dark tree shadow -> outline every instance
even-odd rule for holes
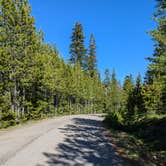
[[[61,132],[63,132],[66,136],[66,140],[65,138],[64,143],[60,143],[56,149],[55,150],[59,152],[57,153],[53,153],[43,152],[43,155],[48,158],[47,163],[47,165],[54,166],[52,165],[71,166],[87,166],[85,165],[92,166],[90,165],[97,166],[115,166],[122,165],[122,162],[118,155],[114,150],[110,143],[108,138],[104,135],[104,129],[101,122],[96,120],[80,118],[74,118],[73,121],[74,121],[73,125],[69,125],[64,128],[60,128]]]

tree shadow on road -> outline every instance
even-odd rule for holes
[[[61,142],[55,150],[58,153],[53,153],[43,152],[43,155],[48,159],[47,161],[47,165],[54,166],[52,165],[71,166],[84,166],[88,165],[101,166],[115,166],[122,165],[122,161],[120,159],[118,155],[114,150],[110,143],[108,138],[104,135],[104,129],[101,122],[96,120],[80,118],[74,118],[73,121],[74,121],[73,125],[69,125],[64,128],[60,128],[61,132],[63,132],[66,136],[66,138],[62,144]]]

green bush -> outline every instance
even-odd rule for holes
[[[16,124],[16,116],[14,112],[13,114],[13,112],[9,110],[10,111],[3,112],[2,115],[1,119],[2,123],[2,125],[0,127],[4,128],[8,128],[6,127],[12,126]]]
[[[118,112],[110,112],[106,117],[104,121],[105,123],[113,128],[117,129],[121,129],[123,126],[123,120],[122,115]]]

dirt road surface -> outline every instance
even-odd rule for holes
[[[46,120],[7,131],[0,131],[0,166],[65,166],[120,166],[124,164],[119,157],[117,152],[115,152],[108,138],[104,134],[104,128],[102,127],[102,123],[103,117],[100,115],[74,115],[70,116],[67,116]]]

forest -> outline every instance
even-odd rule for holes
[[[165,115],[166,107],[166,52],[165,47],[166,27],[165,22],[166,17],[165,12],[166,8],[165,4],[165,0],[159,0],[157,7],[157,11],[154,15],[158,25],[157,28],[149,32],[155,42],[155,49],[153,57],[147,58],[150,62],[143,82],[139,73],[135,81],[131,74],[126,76],[122,85],[117,81],[114,69],[111,75],[108,69],[105,70],[105,79],[101,81],[99,69],[97,69],[96,46],[95,38],[92,32],[89,41],[89,46],[86,48],[84,43],[85,37],[82,24],[77,22],[74,26],[69,47],[69,51],[71,56],[67,62],[60,56],[55,44],[52,45],[44,43],[44,35],[42,30],[37,30],[35,26],[35,19],[31,15],[31,8],[27,0],[21,0],[17,1],[11,0],[1,0],[0,7],[0,70],[0,101],[1,127],[6,127],[25,120],[35,119],[58,114],[86,113],[101,112],[113,113],[121,119],[125,118],[128,119],[127,123],[131,123],[144,116],[159,115]]]
[[[69,45],[70,58],[66,61],[61,57],[55,43],[53,46],[44,42],[44,34],[42,30],[37,30],[35,23],[35,19],[31,14],[31,7],[27,0],[0,0],[0,128],[4,128],[25,122],[30,120],[62,115],[76,114],[107,113],[105,121],[116,129],[128,131],[132,132],[133,130],[140,131],[146,130],[146,123],[155,121],[155,125],[160,127],[152,131],[154,137],[163,136],[160,142],[161,147],[165,148],[164,138],[166,131],[165,127],[166,109],[166,0],[157,0],[156,5],[156,11],[154,14],[154,20],[157,25],[155,29],[149,32],[154,42],[154,52],[153,56],[147,58],[149,64],[144,78],[138,73],[136,80],[131,74],[126,76],[122,84],[117,80],[115,70],[111,73],[107,68],[105,71],[105,78],[101,80],[100,72],[97,67],[96,46],[97,44],[93,32],[89,38],[89,45],[85,47],[85,35],[83,31],[83,25],[77,21],[73,27]]]
[[[100,75],[97,69],[96,48],[95,37],[91,34],[89,41],[89,47],[85,49],[84,42],[85,37],[83,33],[83,28],[80,23],[76,23],[73,29],[73,33],[71,37],[70,51],[71,57],[66,63],[59,54],[56,45],[44,44],[44,35],[42,30],[37,30],[35,26],[35,19],[31,15],[31,8],[27,0],[1,0],[0,3],[0,80],[0,113],[1,123],[0,127],[2,128],[21,123],[33,119],[37,119],[62,114],[66,114],[102,112],[104,109],[105,90],[100,79]]]
[[[155,156],[155,163],[164,159],[166,146],[165,142],[166,136],[166,0],[156,0],[156,12],[153,14],[157,27],[149,32],[154,42],[154,51],[153,56],[146,58],[149,63],[146,73],[143,77],[138,73],[137,78],[133,78],[132,74],[126,76],[122,83],[117,80],[115,70],[110,73],[109,69],[105,69],[105,78],[102,80],[97,64],[96,48],[97,44],[93,32],[89,38],[89,45],[85,46],[86,37],[83,30],[83,25],[77,21],[73,27],[70,39],[69,48],[70,58],[66,61],[61,57],[55,43],[53,45],[45,43],[43,31],[35,27],[35,19],[31,14],[31,7],[28,0],[0,0],[0,128],[5,128],[26,122],[30,120],[36,120],[61,115],[82,114],[105,113],[106,117],[104,121],[107,127],[119,132],[123,131],[134,135],[144,141],[144,146],[148,147],[148,151],[154,152],[151,156]],[[145,145],[148,141],[148,146]],[[145,150],[144,148],[139,151]]]

